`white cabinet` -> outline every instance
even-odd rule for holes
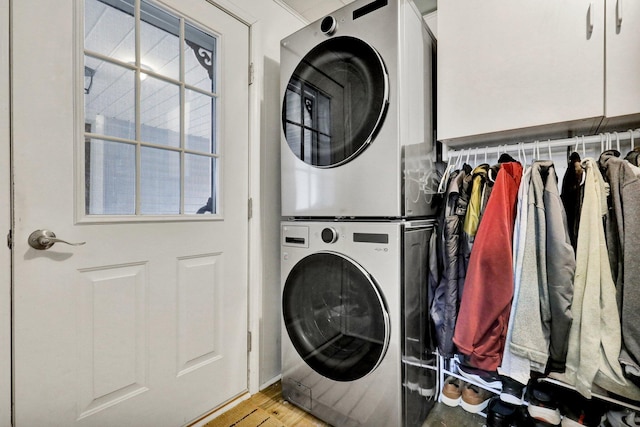
[[[480,2],[461,0],[448,0],[439,3],[438,18],[438,139],[445,142],[489,140],[511,134],[522,135],[553,132],[560,133],[568,130],[595,131],[605,116],[610,117],[640,112],[640,2],[633,0],[619,0],[622,10],[622,25],[616,29],[616,0],[576,0],[572,1],[542,0],[487,0]]]
[[[623,116],[640,112],[640,1],[634,0],[606,0],[606,42],[605,57],[606,75],[605,98],[605,115],[613,121],[615,117]]]

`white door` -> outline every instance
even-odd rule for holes
[[[12,0],[12,119],[14,235],[13,249],[15,422],[18,427],[42,425],[141,426],[181,426],[247,389],[247,347],[248,47],[248,27],[209,3],[201,0],[165,0],[161,3],[133,0]],[[33,231],[47,229],[70,243],[87,242],[79,247],[58,242],[47,250],[36,250],[26,242]]]

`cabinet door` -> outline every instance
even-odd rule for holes
[[[605,112],[607,117],[614,117],[632,114],[640,113],[640,2],[636,0],[607,0],[606,29],[606,97]]]
[[[447,0],[438,3],[438,138],[444,141],[468,136],[591,118],[602,116],[604,103],[604,1],[510,0],[487,0],[483,1]]]

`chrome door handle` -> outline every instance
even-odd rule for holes
[[[56,237],[55,233],[49,230],[35,230],[28,238],[28,242],[31,247],[38,250],[45,250],[50,248],[56,243],[63,243],[74,246],[84,245],[87,242],[71,243]]]

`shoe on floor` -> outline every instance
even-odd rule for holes
[[[419,374],[420,368],[416,366],[410,365],[406,365],[406,373],[405,384],[407,388],[411,391],[418,391],[420,387],[419,378]]]
[[[554,394],[552,386],[550,384],[532,379],[527,386],[526,398],[529,404],[528,409],[529,415],[536,420],[542,421],[551,425],[556,426],[560,425],[561,419],[561,415]]]
[[[460,404],[461,407],[468,412],[473,413],[477,413],[486,408],[491,398],[495,395],[489,391],[474,384],[467,383],[463,386]]]
[[[476,368],[468,365],[460,364],[458,367],[458,372],[464,377],[472,381],[478,382],[480,384],[486,387],[498,390],[500,390],[502,386],[502,383],[496,371],[488,371]]]
[[[514,405],[522,405],[522,398],[525,385],[507,376],[499,375],[502,385],[500,396],[500,399],[505,402]]]
[[[496,396],[491,398],[488,404],[487,415],[487,427],[511,427],[516,421],[516,416],[517,406],[505,402],[499,397]]]
[[[606,419],[603,424],[608,427],[640,427],[640,414],[637,413],[630,410],[624,410],[620,411],[608,411],[606,414]]]
[[[421,396],[429,399],[435,396],[436,386],[436,377],[437,373],[433,370],[425,368],[421,368],[418,379],[419,386],[418,391]]]
[[[448,376],[445,380],[442,388],[441,399],[444,404],[454,407],[459,405],[461,400],[461,396],[463,384],[462,380],[452,376]]]

